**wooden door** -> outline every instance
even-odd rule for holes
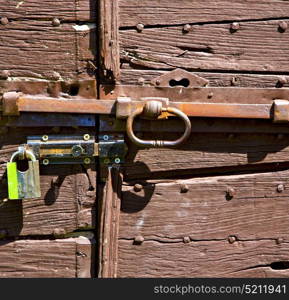
[[[40,165],[42,198],[34,200],[18,200],[1,203],[7,196],[7,187],[6,164],[19,145],[25,143],[28,136],[49,134],[90,134],[94,136],[96,132],[94,116],[82,116],[74,115],[58,116],[54,114],[33,114],[13,118],[1,117],[0,155],[1,163],[0,251],[1,255],[0,266],[0,277],[93,277],[96,269],[95,250],[96,238],[94,232],[96,224],[95,210],[96,190],[96,165]],[[94,1],[45,1],[30,0],[26,1],[0,0],[0,92],[17,91],[32,95],[43,95],[51,97],[79,97],[84,91],[95,99],[95,47],[96,7]]]
[[[289,201],[288,186],[288,124],[273,124],[270,120],[210,118],[191,118],[192,134],[188,141],[180,147],[172,149],[157,149],[139,148],[128,140],[128,154],[120,175],[117,169],[110,173],[110,179],[104,188],[100,242],[100,276],[107,277],[289,277],[288,262],[288,207]],[[101,61],[100,98],[112,100],[119,96],[134,97],[158,97],[181,94],[187,97],[185,101],[219,102],[226,98],[227,103],[233,103],[246,88],[271,89],[275,92],[287,92],[288,82],[289,31],[288,22],[289,3],[285,1],[233,1],[221,0],[217,1],[123,0],[116,1],[102,0],[100,4],[100,57]],[[139,121],[136,126],[139,136],[145,139],[173,139],[182,133],[183,127],[178,120],[170,119],[162,121]],[[112,133],[123,130],[123,124],[113,118],[101,117],[100,131]],[[186,92],[191,83],[196,92],[201,90],[207,95],[197,100],[192,92]],[[249,100],[257,103],[258,98]]]

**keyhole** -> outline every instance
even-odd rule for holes
[[[190,85],[190,81],[186,78],[184,78],[178,81],[174,79],[170,80],[169,85],[172,87],[180,86],[187,87]]]
[[[25,159],[23,160],[16,160],[15,162],[17,163],[17,167],[18,171],[23,172],[27,171],[29,168],[29,160]]]

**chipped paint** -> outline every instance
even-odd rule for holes
[[[96,25],[94,24],[86,24],[82,25],[74,25],[72,26],[74,30],[75,29],[77,31],[81,32],[86,31],[90,31],[91,29],[95,29],[96,27]]]

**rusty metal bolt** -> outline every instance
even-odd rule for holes
[[[234,188],[230,187],[228,189],[227,187],[226,196],[227,200],[231,200],[236,194],[236,192]]]
[[[236,236],[229,236],[228,238],[228,242],[231,244],[235,243],[237,240]]]
[[[142,244],[144,241],[144,237],[140,235],[138,237],[137,235],[134,239],[134,243],[137,244]]]
[[[161,83],[160,80],[156,80],[155,83],[158,87]]]
[[[140,23],[139,24],[138,23],[136,27],[138,31],[138,32],[142,32],[144,28],[144,25]]]
[[[233,22],[230,27],[231,32],[235,32],[240,29],[240,24],[237,22]]]
[[[279,28],[278,28],[280,32],[285,32],[286,31],[288,27],[288,23],[284,21],[280,21],[282,22],[279,22]]]
[[[285,189],[285,188],[283,184],[279,184],[277,187],[277,191],[278,193],[282,193]]]
[[[180,188],[180,192],[182,193],[186,193],[190,190],[189,189],[188,185],[184,184],[182,184]]]
[[[6,25],[10,22],[9,21],[7,17],[2,17],[0,20],[1,24],[5,26]]]
[[[143,188],[144,187],[140,184],[135,184],[134,187],[134,191],[136,192],[140,192]]]
[[[3,70],[0,74],[0,78],[3,79],[8,79],[9,75],[10,77],[10,72],[7,70]]]
[[[208,94],[208,98],[210,98],[210,99],[214,96],[213,92],[211,92]]]
[[[144,85],[145,81],[146,80],[142,77],[141,76],[138,80],[138,84],[140,85]]]
[[[56,27],[60,26],[61,22],[58,18],[53,18],[52,23],[53,26]]]
[[[183,242],[186,243],[190,243],[191,241],[190,237],[187,237],[187,236],[183,238]]]
[[[276,241],[276,243],[280,245],[280,244],[284,242],[284,239],[282,238],[277,238]]]
[[[191,31],[192,27],[191,25],[187,24],[183,26],[183,32],[187,33]]]

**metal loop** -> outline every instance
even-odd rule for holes
[[[171,147],[177,146],[183,143],[190,136],[191,130],[191,123],[187,115],[185,114],[181,111],[175,108],[170,107],[161,109],[162,112],[166,112],[170,113],[179,117],[184,121],[185,125],[185,131],[183,135],[178,139],[174,141],[152,140],[143,140],[136,137],[133,131],[133,124],[135,117],[143,113],[144,109],[143,107],[136,109],[129,117],[128,116],[126,130],[127,128],[127,134],[131,141],[135,144],[140,147],[150,147],[154,148]]]
[[[19,147],[17,152],[16,150],[16,152],[12,154],[10,161],[11,162],[13,162],[19,155],[21,158],[22,159],[28,158],[31,159],[32,161],[36,161],[36,158],[32,151],[26,149],[23,147]]]

